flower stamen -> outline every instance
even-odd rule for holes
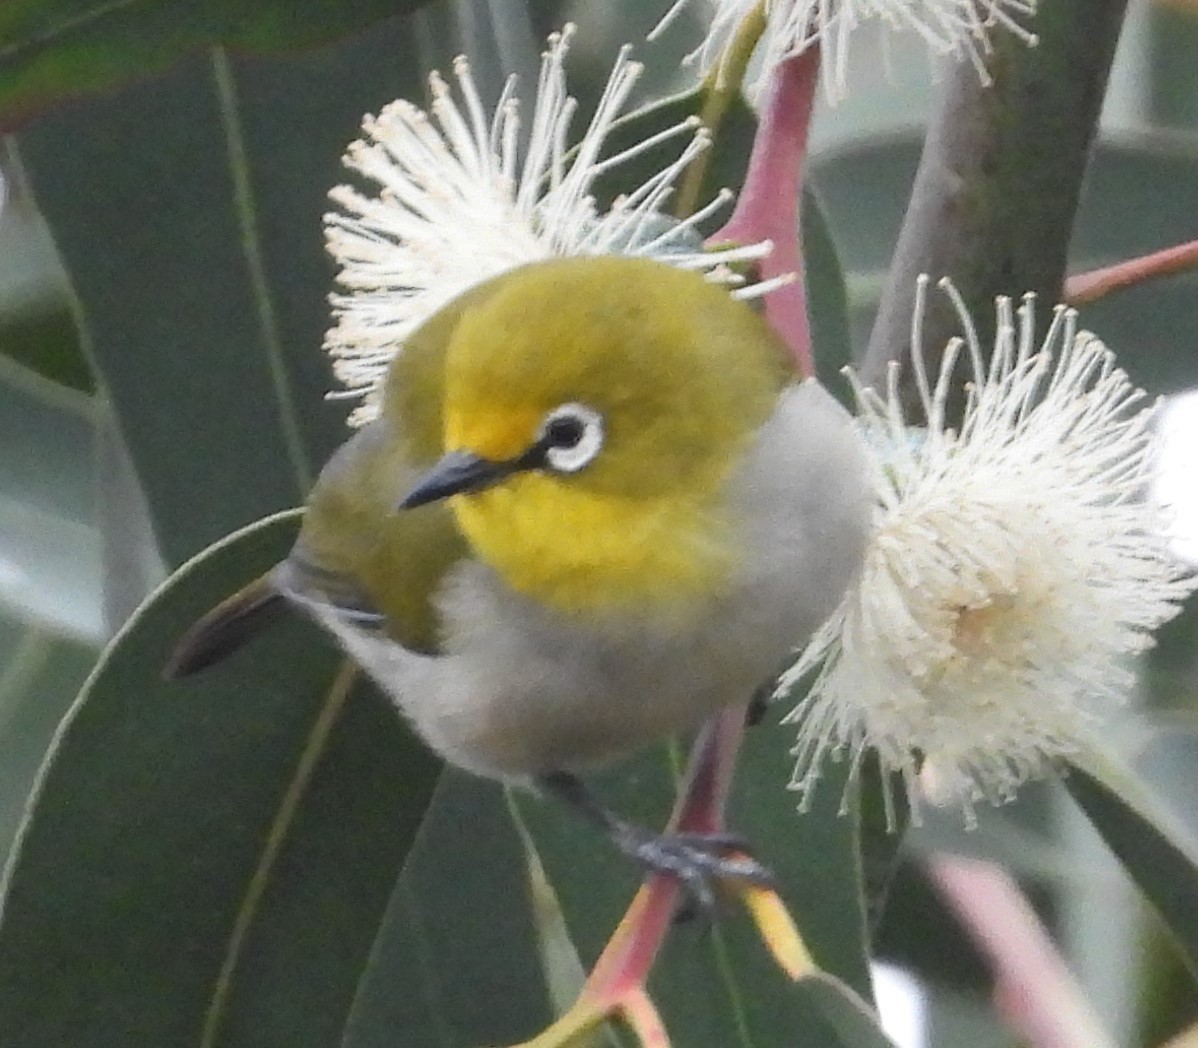
[[[780,693],[813,676],[807,696],[787,719],[798,726],[792,787],[808,798],[826,756],[847,752],[856,767],[866,749],[877,749],[884,770],[900,772],[918,819],[918,799],[960,804],[969,820],[976,801],[1008,801],[1023,782],[1089,745],[1095,731],[1125,700],[1134,680],[1126,661],[1152,644],[1152,633],[1198,585],[1169,551],[1164,513],[1147,492],[1156,451],[1152,422],[1156,411],[1095,337],[1078,329],[1075,311],[1058,306],[1043,342],[1036,342],[1032,295],[1015,310],[1008,298],[998,298],[996,343],[988,363],[959,292],[942,281],[966,334],[948,344],[934,383],[919,352],[927,281],[920,279],[912,331],[914,382],[925,426],[914,427],[903,407],[897,363],[888,370],[882,395],[848,372],[868,450],[876,502],[875,525],[860,580],[779,684]],[[962,354],[970,376],[960,428],[946,425],[946,409]]]
[[[551,35],[542,63],[526,148],[520,149],[521,107],[510,78],[491,116],[480,96],[465,58],[454,61],[452,86],[437,73],[430,74],[431,115],[402,99],[363,121],[364,136],[347,149],[346,165],[379,188],[373,196],[344,185],[329,193],[339,209],[325,216],[327,249],[338,264],[342,292],[331,296],[336,320],[324,343],[343,388],[331,396],[361,398],[349,422],[357,426],[377,415],[380,383],[391,361],[418,326],[468,288],[516,266],[556,256],[620,253],[655,258],[733,286],[737,298],[764,294],[773,284],[748,284],[731,266],[767,255],[768,243],[705,251],[697,226],[731,198],[726,192],[683,221],[665,216],[664,207],[686,167],[710,145],[710,137],[692,116],[605,157],[605,145],[642,71],[622,47],[593,117],[579,140],[572,145],[570,131],[578,107],[567,91],[564,63],[574,29]],[[601,211],[595,197],[598,179],[674,139],[682,143],[675,158]]]
[[[827,92],[834,100],[843,96],[847,79],[850,38],[857,29],[870,22],[879,22],[896,32],[909,31],[921,38],[932,55],[970,62],[985,85],[991,81],[984,59],[993,51],[992,32],[1007,31],[1030,46],[1036,44],[1036,35],[1026,26],[1037,12],[1038,0],[710,0],[715,6],[704,41],[683,61],[698,64],[705,71],[719,68],[742,24],[764,4],[766,27],[759,46],[763,56],[761,82],[783,61],[818,43],[824,50]],[[675,20],[690,0],[676,0],[650,33],[651,40],[663,33]]]

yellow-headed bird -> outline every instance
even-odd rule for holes
[[[298,604],[334,633],[351,656],[391,695],[415,729],[445,760],[486,777],[540,784],[605,826],[620,847],[649,866],[675,872],[705,901],[714,875],[765,876],[759,865],[727,856],[728,839],[670,838],[630,826],[592,801],[575,775],[697,724],[721,707],[745,703],[836,606],[861,561],[869,514],[863,456],[850,417],[817,382],[795,380],[784,348],[755,310],[697,274],[630,257],[589,257],[532,263],[477,287],[434,316],[407,343],[389,370],[381,413],[332,456],[310,496],[300,535],[290,555],[261,581],[213,610],[184,638],[167,672],[179,676],[224,656],[281,599]]]

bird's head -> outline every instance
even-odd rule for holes
[[[789,375],[780,345],[755,311],[703,277],[659,263],[623,257],[596,257],[552,261],[527,266],[499,278],[462,310],[445,345],[441,395],[442,457],[404,498],[404,508],[447,498],[461,529],[478,554],[514,588],[562,612],[580,613],[629,608],[681,609],[721,587],[736,560],[736,535],[722,493],[755,431],[768,418]]]

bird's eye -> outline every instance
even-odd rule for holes
[[[545,427],[545,440],[549,446],[559,448],[570,448],[576,446],[585,434],[585,424],[578,416],[569,415],[552,418]]]
[[[578,403],[567,403],[551,411],[546,417],[542,425],[540,441],[544,449],[545,465],[555,471],[565,473],[577,472],[591,462],[603,446],[604,432],[602,416],[592,408]]]

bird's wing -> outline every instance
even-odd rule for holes
[[[276,620],[287,603],[297,605],[328,627],[333,616],[348,629],[390,637],[416,652],[436,652],[440,632],[434,597],[449,569],[469,552],[444,504],[398,512],[398,503],[420,474],[382,420],[360,430],[326,465],[310,497],[299,537],[287,558],[269,572],[212,608],[181,636],[162,672],[169,679],[188,676],[223,660]]]
[[[346,623],[377,630],[415,651],[436,652],[440,633],[435,596],[448,571],[469,552],[448,507],[440,503],[401,512],[399,503],[424,471],[410,461],[407,445],[396,437],[389,419],[380,419],[363,428],[327,463],[311,495],[300,534],[289,557],[273,572],[277,590],[299,604],[315,602],[335,610]]]

